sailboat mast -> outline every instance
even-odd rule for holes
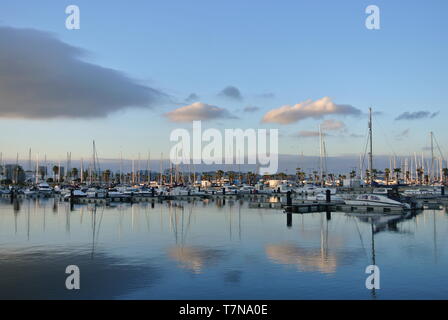
[[[322,153],[323,151],[323,146],[322,135],[321,126],[319,126],[319,134],[320,152],[320,180],[322,188],[323,186],[323,157]]]
[[[372,186],[373,182],[373,147],[372,128],[372,108],[369,108],[369,142],[370,146],[369,157],[369,165],[370,183]]]
[[[431,162],[430,173],[431,183],[433,182],[434,178],[434,153],[433,136],[433,132],[430,132],[431,154]]]
[[[84,173],[83,172],[84,169],[83,168],[83,158],[81,158],[80,169],[80,179],[81,185],[84,181],[83,180]]]
[[[159,185],[162,185],[163,183],[163,152],[161,153],[160,164],[160,172]]]
[[[148,151],[148,155],[147,170],[147,182],[148,186],[150,186],[151,180],[151,167],[150,163],[151,155],[150,151]]]
[[[38,184],[39,180],[39,154],[37,154],[36,157],[36,170],[35,179],[35,183]]]
[[[97,173],[95,157],[95,142],[93,139],[93,143],[92,160],[93,172],[92,172],[95,176]],[[93,182],[92,175],[91,177],[91,183]]]

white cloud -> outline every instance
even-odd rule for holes
[[[293,106],[287,105],[271,110],[265,114],[262,120],[263,122],[268,123],[289,124],[309,118],[319,119],[327,115],[334,115],[357,116],[361,115],[361,111],[358,109],[350,105],[335,104],[329,97],[324,97],[315,101],[309,100],[299,103]]]
[[[236,117],[229,113],[226,109],[211,105],[200,102],[195,103],[179,108],[165,114],[165,116],[173,122],[188,122],[196,120],[203,120],[232,118],[235,119]]]

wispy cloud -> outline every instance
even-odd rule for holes
[[[265,99],[271,99],[275,98],[275,94],[271,92],[264,92],[266,93],[259,94],[258,97]]]
[[[397,120],[416,120],[420,119],[433,118],[437,116],[438,116],[439,112],[419,111],[415,111],[417,112],[404,112],[394,119]]]
[[[308,138],[319,137],[320,134],[319,131],[310,131],[304,130],[306,131],[300,131],[293,136],[304,138]],[[322,133],[323,136],[328,136],[328,134],[326,133]]]
[[[196,102],[200,100],[200,98],[196,93],[192,93],[184,100],[188,103],[191,103]]]
[[[344,122],[336,120],[329,119],[322,122],[321,127],[322,130],[327,131],[342,131],[346,129],[346,126]]]
[[[173,122],[188,122],[196,120],[226,119],[233,119],[238,118],[234,116],[226,109],[211,105],[200,102],[195,103],[179,108],[165,114],[165,116]]]
[[[219,96],[231,99],[240,101],[243,100],[243,97],[239,89],[233,86],[228,86],[225,88],[218,94]]]
[[[342,104],[336,104],[328,97],[324,97],[315,101],[309,100],[299,103],[293,106],[287,105],[271,110],[265,114],[262,120],[263,122],[267,123],[290,124],[309,118],[319,119],[327,115],[357,116],[362,115],[362,111],[350,105]]]
[[[113,112],[131,107],[150,108],[168,100],[168,96],[160,91],[138,83],[121,72],[83,61],[82,58],[86,56],[86,52],[82,49],[63,42],[51,34],[33,29],[20,29],[9,27],[0,27],[0,117],[11,118],[81,118],[104,117]]]
[[[260,110],[260,108],[256,106],[248,106],[244,108],[243,111],[249,113],[255,112]]]
[[[406,129],[402,131],[397,134],[396,134],[395,138],[398,140],[402,140],[403,138],[407,138],[409,135],[410,131],[409,127],[408,129]]]
[[[347,137],[355,138],[359,137],[355,134],[349,134],[345,123],[341,121],[330,119],[323,121],[320,125],[321,131],[323,136],[333,137],[340,138],[345,138]],[[305,138],[318,137],[319,135],[319,131],[300,131],[292,136]],[[327,133],[332,131],[332,134]]]

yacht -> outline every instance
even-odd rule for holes
[[[73,198],[83,198],[87,197],[87,193],[86,193],[80,190],[76,189],[74,190],[73,191]],[[64,194],[63,199],[66,200],[70,199],[71,195],[72,197],[71,191],[67,193],[66,191]]]
[[[319,194],[322,193],[326,193],[326,190],[330,190],[331,194],[336,194],[336,190],[335,188],[331,188],[319,187],[315,185],[311,184],[305,184],[304,186],[296,189],[295,191],[300,194],[313,195]]]
[[[250,194],[254,193],[256,189],[255,188],[255,187],[248,185],[244,185],[239,189],[239,193],[244,194]]]
[[[404,195],[409,196],[413,196],[432,195],[439,195],[441,194],[441,190],[439,189],[425,188],[421,188],[419,189],[413,189],[405,190],[403,193]]]
[[[390,189],[387,188],[376,188],[373,190],[373,194],[380,195],[386,195],[388,194],[388,190]]]
[[[103,189],[89,188],[86,193],[87,197],[90,198],[105,198],[106,196],[106,190]]]
[[[47,194],[51,194],[53,191],[51,187],[50,187],[48,183],[43,182],[39,184],[38,183],[37,189],[38,187],[38,193],[46,195]]]
[[[226,185],[224,186],[226,194],[238,194],[239,192],[239,188],[233,185]],[[222,189],[220,190],[218,190],[217,194],[222,194]]]
[[[185,187],[175,187],[170,190],[169,194],[173,196],[186,196],[191,194],[190,191],[190,189]]]
[[[136,195],[142,197],[148,197],[152,196],[152,190],[150,189],[144,188],[142,188],[137,191]]]
[[[316,201],[326,201],[326,193],[317,193],[319,194],[311,195],[307,196],[307,200]],[[345,200],[341,197],[336,195],[332,195],[331,198],[332,201],[343,201]]]
[[[23,191],[23,193],[27,196],[32,196],[37,194],[38,193],[38,189],[34,187],[30,187],[32,188],[28,188]]]
[[[129,197],[128,195],[124,195],[124,193],[120,191],[115,188],[112,188],[108,190],[108,196],[111,198],[125,198]]]
[[[4,195],[2,194],[6,195],[11,193],[12,192],[8,189],[0,189],[0,195]]]

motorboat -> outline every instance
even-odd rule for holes
[[[369,194],[363,194],[359,195],[354,199],[345,200],[345,204],[353,206],[359,206],[382,207],[393,207],[407,209],[411,209],[409,204],[398,202],[400,201],[393,200],[383,195]]]

